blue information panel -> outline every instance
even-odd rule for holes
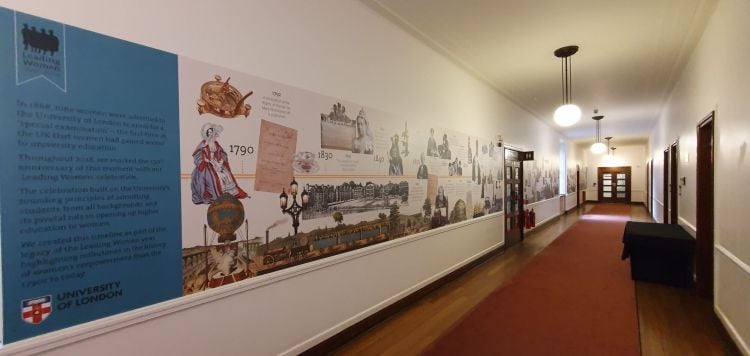
[[[182,295],[177,57],[171,54],[10,10],[0,9],[0,159],[0,191],[4,344],[177,297]]]

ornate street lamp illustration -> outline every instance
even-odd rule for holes
[[[280,198],[280,205],[282,213],[291,215],[293,220],[294,235],[297,235],[299,224],[299,217],[301,213],[307,206],[309,199],[309,195],[306,190],[303,189],[301,196],[301,205],[297,202],[298,184],[294,178],[290,184],[290,192],[292,196],[292,202],[291,206],[288,206],[288,199],[290,199],[283,188]]]

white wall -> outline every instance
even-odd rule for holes
[[[586,194],[588,200],[594,201],[598,200],[598,187],[593,185],[597,180],[597,167],[608,167],[631,166],[631,202],[646,202],[646,176],[647,144],[629,144],[627,145],[617,145],[614,155],[601,154],[597,155],[592,153],[586,145],[582,151],[584,163],[588,167],[588,188]]]
[[[331,96],[338,97],[414,120],[425,120],[475,136],[491,137],[501,132],[506,142],[522,149],[557,154],[561,136],[484,84],[357,1],[326,0],[310,1],[144,1],[110,2],[77,0],[61,2],[44,1],[0,0],[0,5],[248,73]],[[6,346],[2,353],[50,351],[55,354],[74,355],[98,354],[105,351],[108,355],[157,354],[217,354],[248,354],[257,355],[300,352],[503,243],[503,218],[492,216],[434,231],[416,238],[399,240],[280,272],[86,324]],[[538,222],[549,218],[538,213]],[[560,213],[551,208],[549,214]]]
[[[712,111],[716,109],[715,128],[715,305],[716,311],[744,352],[750,354],[750,309],[747,304],[750,299],[750,238],[748,238],[747,203],[750,199],[750,159],[746,156],[750,138],[750,73],[747,69],[747,59],[750,54],[750,21],[750,2],[743,0],[722,0],[718,4],[699,43],[674,88],[651,137],[649,154],[654,158],[655,200],[662,198],[663,150],[678,137],[681,157],[678,167],[678,177],[686,176],[686,182],[678,199],[679,222],[690,230],[696,223],[696,194],[696,124]],[[654,217],[660,220],[662,207],[655,203]]]

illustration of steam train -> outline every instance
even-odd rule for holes
[[[304,257],[307,252],[311,251],[312,247],[311,245],[302,245],[300,246],[295,246],[291,247],[285,246],[278,248],[272,249],[265,252],[262,260],[264,265],[269,265],[273,264],[278,261],[289,260],[295,260]]]

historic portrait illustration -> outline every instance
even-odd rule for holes
[[[247,193],[239,187],[230,167],[227,154],[217,140],[224,127],[211,123],[207,123],[202,126],[201,135],[203,139],[198,145],[192,154],[195,166],[191,176],[191,180],[192,200],[194,204],[210,204],[222,195],[227,193],[239,199],[248,197]]]

